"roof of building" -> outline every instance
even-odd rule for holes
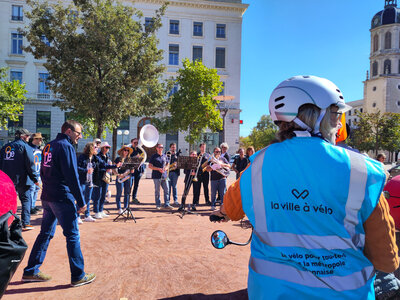
[[[373,29],[380,26],[389,24],[400,23],[400,8],[397,7],[397,0],[385,0],[385,5],[383,10],[375,14],[371,22],[371,29]]]

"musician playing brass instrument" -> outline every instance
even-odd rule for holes
[[[121,196],[123,190],[124,194],[124,209],[128,207],[129,200],[130,196],[131,182],[130,178],[127,176],[133,176],[134,169],[128,169],[123,166],[117,169],[116,191],[116,202],[119,215],[123,212],[120,201]],[[129,156],[133,152],[132,148],[127,145],[123,145],[117,152],[119,156],[115,159],[115,164],[120,164],[124,162]],[[121,182],[120,183],[121,179],[127,179]]]
[[[132,203],[135,204],[140,204],[140,202],[137,198],[137,194],[139,183],[140,180],[145,170],[146,166],[143,162],[139,167],[140,168],[136,168],[134,173],[132,177],[131,176],[131,180],[132,194],[131,192],[132,198]],[[139,142],[138,138],[133,138],[131,141],[131,147],[133,151],[132,152],[130,156],[132,157],[136,157],[138,156],[143,157],[144,155],[143,151],[138,146],[138,142]]]
[[[172,190],[173,201],[174,201],[173,205],[175,206],[179,206],[178,198],[177,193],[177,184],[178,178],[180,174],[180,169],[177,169],[177,159],[179,155],[180,154],[176,152],[176,143],[172,143],[171,142],[169,151],[170,153],[170,157],[169,172],[168,177],[169,175],[169,196],[171,200],[171,192]]]
[[[193,196],[194,194],[193,204],[197,205],[199,204],[199,200],[201,188],[202,185],[203,187],[206,206],[211,204],[209,196],[209,172],[203,172],[203,168],[201,166],[202,165],[206,162],[207,162],[210,157],[210,155],[204,151],[206,151],[206,145],[207,144],[203,143],[201,144],[200,145],[200,151],[198,154],[198,158],[201,159],[201,164],[196,175],[195,179],[193,181]]]
[[[169,180],[163,180],[163,174],[166,174],[167,171],[166,166],[168,165],[168,161],[167,157],[163,152],[163,148],[164,148],[162,144],[158,143],[156,146],[156,153],[151,157],[149,163],[149,167],[152,171],[152,178],[154,183],[155,189],[155,195],[156,209],[161,209],[160,192],[160,187],[164,188],[163,189],[164,195],[164,209],[173,209],[169,202],[169,189],[168,184],[169,186]]]
[[[226,178],[229,174],[230,165],[227,160],[223,157],[221,157],[221,150],[219,147],[215,147],[213,153],[213,155],[208,164],[205,168],[205,170],[211,173],[211,210],[215,210],[216,196],[217,190],[221,198],[221,206],[223,202],[223,197],[226,191]]]

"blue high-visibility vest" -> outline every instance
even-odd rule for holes
[[[249,266],[248,291],[249,299],[375,299],[373,287],[374,275],[372,263],[363,255],[365,236],[363,225],[378,203],[385,181],[385,176],[380,163],[357,153],[332,145],[317,137],[296,137],[280,143],[273,144],[250,157],[251,166],[241,174],[240,186],[243,209],[254,227]]]

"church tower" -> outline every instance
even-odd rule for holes
[[[385,112],[393,112],[400,113],[400,10],[397,6],[397,0],[385,0],[385,5],[383,10],[375,14],[371,22],[371,41],[370,64],[370,70],[364,83],[364,100],[363,107],[365,112],[374,112],[378,111]]]

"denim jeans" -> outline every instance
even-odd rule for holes
[[[169,185],[169,190],[168,194],[170,199],[171,199],[171,189],[172,191],[174,204],[178,202],[177,191],[177,183],[179,175],[178,174],[174,172],[170,172],[169,175],[169,180],[170,178]]]
[[[30,224],[30,220],[31,200],[31,189],[30,191],[31,186],[24,186],[22,187],[16,187],[16,190],[18,194],[18,196],[21,202],[21,216],[22,226]]]
[[[90,201],[92,197],[93,189],[93,187],[91,187],[90,188],[89,183],[84,183],[86,184],[81,184],[81,188],[83,193],[86,206],[86,210],[84,214],[86,218],[87,217],[90,215]]]
[[[218,192],[221,198],[221,205],[223,202],[223,198],[226,191],[226,178],[222,178],[224,179],[216,180],[211,180],[211,205],[214,206],[215,206],[216,200],[216,194],[218,190]]]
[[[31,208],[34,208],[36,205],[37,198],[38,192],[40,188],[38,186],[34,185],[31,185],[29,191],[30,191],[31,199]]]
[[[164,197],[164,206],[168,206],[169,204],[169,182],[166,180],[157,179],[153,179],[153,180],[155,187],[155,200],[156,206],[161,206],[160,195],[160,185],[163,189]]]
[[[45,258],[50,241],[54,236],[57,223],[57,219],[63,231],[63,233],[66,238],[67,251],[68,255],[71,274],[71,281],[77,281],[83,278],[85,274],[84,269],[84,260],[80,246],[80,235],[77,220],[77,213],[75,205],[71,202],[54,202],[42,201],[43,211],[43,217],[40,232],[36,239],[29,257],[28,264],[24,271],[24,275],[36,275]]]
[[[131,180],[131,186],[133,186],[132,193],[132,199],[135,199],[137,197],[137,193],[139,184],[139,182],[143,174],[137,170],[135,170],[133,178]]]
[[[117,209],[120,209],[121,207],[120,199],[122,194],[122,190],[124,193],[124,208],[127,208],[128,206],[130,195],[129,195],[131,187],[131,179],[129,179],[120,184],[117,179],[115,182],[116,182],[116,199]]]
[[[108,188],[108,184],[102,180],[101,181],[99,186],[94,188],[93,193],[93,204],[94,208],[93,209],[95,213],[102,212],[104,208],[104,204],[106,195]]]

